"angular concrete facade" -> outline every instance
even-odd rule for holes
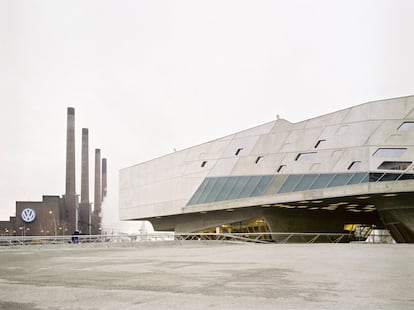
[[[183,232],[197,231],[227,223],[240,221],[259,217],[264,219],[272,232],[344,232],[344,224],[366,224],[387,228],[397,242],[414,242],[414,96],[367,103],[297,123],[279,119],[262,125],[124,169],[120,170],[120,216],[122,220],[150,220],[156,230],[173,230]]]

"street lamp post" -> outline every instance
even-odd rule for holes
[[[55,216],[53,212],[52,211],[51,209],[49,212],[49,214],[50,214],[52,215],[54,227],[54,234],[56,237],[57,233],[57,228]]]

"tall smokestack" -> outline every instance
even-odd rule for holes
[[[70,106],[67,110],[67,124],[66,157],[66,196],[71,195],[76,195],[75,176],[75,109]]]
[[[91,234],[91,214],[89,196],[89,153],[88,132],[88,128],[82,128],[82,151],[81,174],[81,201],[79,213],[79,220],[78,224],[80,229],[82,233],[86,233]]]
[[[89,160],[88,139],[88,129],[83,127],[82,132],[82,155],[81,176],[81,203],[85,203],[89,204]]]
[[[100,149],[95,149],[95,177],[94,198],[94,213],[99,216],[101,209],[101,158]]]
[[[67,119],[66,162],[66,191],[64,197],[64,204],[63,225],[68,229],[69,233],[71,233],[76,230],[78,230],[78,198],[76,195],[76,187],[75,164],[75,109],[70,106],[67,110]]]
[[[107,195],[107,160],[108,159],[104,158],[102,160],[102,198],[101,196],[103,202],[104,199]]]

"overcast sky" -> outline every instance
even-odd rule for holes
[[[370,101],[414,94],[414,1],[390,0],[262,1],[258,0],[162,1],[153,0],[131,1],[28,1],[0,0],[0,139],[0,220],[6,220],[15,213],[15,201],[41,200],[42,195],[62,195],[65,189],[66,108],[70,106],[76,109],[77,176],[80,180],[80,156],[81,128],[89,128],[91,183],[93,179],[94,148],[101,148],[103,157],[108,157],[108,198],[104,206],[104,221],[109,228],[118,228],[118,175],[119,169],[198,144],[274,120],[277,116],[295,122]],[[80,181],[76,188],[80,193]]]

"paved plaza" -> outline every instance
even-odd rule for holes
[[[0,309],[219,309],[414,309],[414,245],[402,244],[270,244],[207,242],[171,242],[145,242],[98,244],[38,245],[0,248]]]

